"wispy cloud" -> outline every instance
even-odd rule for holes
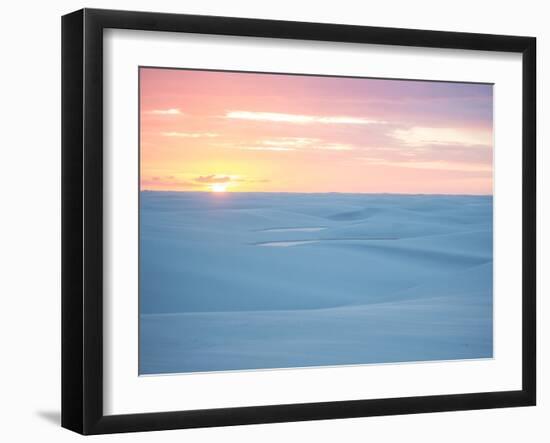
[[[161,135],[168,137],[192,138],[212,138],[217,137],[220,135],[216,133],[206,132],[201,133],[191,132],[177,132],[173,131],[171,132],[161,132]]]
[[[141,189],[160,190],[171,190],[190,191],[210,189],[215,185],[221,185],[233,187],[243,185],[269,183],[272,180],[265,178],[256,178],[237,175],[221,174],[215,174],[203,175],[194,177],[189,174],[183,174],[179,176],[171,175],[157,175],[142,177],[141,182]]]
[[[408,129],[396,129],[390,134],[395,138],[408,145],[423,145],[427,144],[436,145],[456,144],[465,145],[492,145],[492,130],[482,130],[446,128],[436,128],[415,126]]]
[[[182,113],[179,108],[170,108],[166,109],[156,109],[148,111],[149,114],[158,115],[181,115]]]
[[[314,143],[319,142],[319,139],[302,137],[279,137],[277,138],[261,140],[255,146],[245,146],[241,148],[245,150],[285,152],[293,151],[307,147],[310,147]]]
[[[345,124],[358,125],[383,124],[387,122],[367,118],[347,116],[322,116],[265,112],[243,111],[230,111],[226,113],[225,117],[231,119],[237,119],[257,121],[288,123],[299,124],[310,124],[314,123],[327,124]]]
[[[208,184],[223,183],[227,183],[233,180],[234,179],[230,176],[220,176],[212,174],[213,175],[200,176],[195,178],[194,181],[200,183]]]
[[[271,181],[269,179],[249,178],[244,176],[236,175],[221,175],[211,174],[197,177],[192,180],[197,183],[205,185],[226,184],[232,185],[248,183],[267,183]]]
[[[317,146],[316,145],[316,149],[322,150],[335,151],[350,151],[355,149],[355,147],[351,145],[347,144],[335,143],[331,143],[333,144],[321,144]]]
[[[376,165],[396,167],[404,168],[419,169],[471,172],[485,172],[490,173],[492,170],[492,166],[484,164],[476,164],[461,162],[454,162],[441,160],[427,161],[391,161],[379,158],[365,157],[358,158],[364,161],[371,165]]]
[[[314,143],[321,141],[317,138],[295,137],[280,137],[278,138],[263,140],[261,144],[268,146],[280,147],[280,146],[300,148],[299,147],[311,146]]]
[[[167,176],[159,176],[145,177],[141,179],[141,188],[144,189],[153,188],[151,189],[160,188],[165,188],[185,190],[188,189],[193,189],[199,187],[200,185],[184,179],[171,175]]]
[[[267,151],[284,152],[295,151],[296,149],[295,148],[281,147],[258,146],[257,146],[248,146],[250,147],[246,147],[240,148],[244,150],[257,151]]]
[[[244,146],[240,149],[259,151],[281,151],[283,152],[301,150],[316,150],[339,151],[347,151],[355,149],[355,147],[351,145],[342,143],[327,143],[318,138],[296,137],[280,137],[278,138],[262,140],[252,146]]]

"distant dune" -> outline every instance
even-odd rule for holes
[[[140,373],[147,374],[378,363],[492,357],[492,196],[453,196],[356,194],[194,193],[142,192],[140,218]]]

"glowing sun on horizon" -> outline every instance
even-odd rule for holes
[[[227,184],[225,183],[216,183],[211,186],[211,191],[215,193],[221,193],[226,192],[227,188]]]

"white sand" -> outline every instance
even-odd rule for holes
[[[140,372],[157,373],[287,367],[492,357],[492,197],[459,196],[412,196],[333,194],[219,194],[143,192],[142,197],[141,230],[141,309]]]

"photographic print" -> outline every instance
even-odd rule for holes
[[[493,358],[493,84],[473,83],[139,67],[140,166],[139,243],[139,375],[294,368]]]

